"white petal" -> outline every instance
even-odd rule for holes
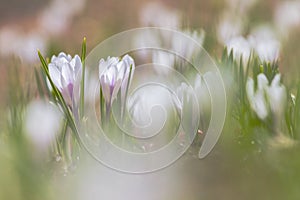
[[[128,66],[128,69],[131,65],[133,69],[135,66],[135,64],[133,58],[126,54],[122,59],[124,62],[127,68]]]
[[[73,84],[74,80],[73,75],[74,74],[71,66],[69,63],[65,63],[62,67],[61,72],[63,78],[67,85],[70,83]]]
[[[100,78],[100,82],[102,90],[103,95],[106,102],[107,103],[109,103],[111,99],[110,90],[110,86],[109,81],[106,76],[107,75],[102,75]]]
[[[280,74],[276,74],[272,81],[271,86],[279,86],[280,85],[281,75]]]
[[[54,62],[57,58],[54,54],[51,58],[51,62]]]
[[[122,61],[121,61],[116,65],[117,73],[117,78],[119,79],[123,79],[124,76],[126,71],[127,70],[124,62]]]
[[[112,101],[116,98],[120,88],[122,81],[121,79],[118,79],[115,83],[112,95]]]
[[[58,58],[60,59],[64,59],[69,62],[70,62],[72,58],[71,55],[68,54],[67,56],[64,52],[60,52],[62,53],[59,53]]]
[[[154,51],[152,55],[152,60],[153,64],[156,64],[154,68],[157,72],[163,74],[167,75],[169,71],[168,67],[169,68],[174,68],[175,61],[175,57],[174,54],[171,54],[167,52],[159,51]]]
[[[253,102],[254,94],[254,83],[253,79],[249,77],[246,84],[246,91],[248,99],[250,102],[251,103]]]
[[[285,87],[282,85],[280,85],[280,74],[277,74],[274,78],[272,82],[271,86],[268,90],[268,96],[270,104],[271,109],[273,113],[277,115],[278,117],[282,115],[285,108],[285,105],[287,100],[287,96]]]
[[[82,63],[80,57],[77,55],[75,55],[73,59],[72,59],[70,63],[73,69],[75,74],[82,68]]]
[[[244,65],[246,65],[250,55],[251,51],[251,47],[249,41],[244,38],[245,37],[240,36],[239,37],[235,37],[227,41],[226,45],[228,49],[228,55],[232,49],[233,53],[234,60],[235,59],[238,63],[240,60],[242,56]]]
[[[60,90],[62,89],[61,78],[61,74],[59,70],[58,70],[56,66],[50,63],[48,66],[49,70],[49,74],[51,79],[56,87]]]
[[[255,94],[253,101],[254,99],[253,109],[256,113],[260,119],[264,120],[267,117],[268,113],[267,104],[265,99],[265,95],[264,91],[260,91],[256,93],[256,96]]]
[[[264,75],[266,74],[260,73],[257,77],[258,90],[262,90],[268,87],[269,82],[266,76]]]

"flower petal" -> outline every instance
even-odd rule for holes
[[[60,72],[55,65],[54,65],[50,63],[48,66],[49,72],[50,77],[56,87],[60,90],[62,89],[61,79]]]
[[[257,77],[258,90],[262,90],[268,87],[269,82],[266,76],[264,75],[266,74],[260,73]]]

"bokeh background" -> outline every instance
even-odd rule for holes
[[[31,88],[31,95],[37,96],[34,74],[34,68],[39,66],[37,52],[38,48],[44,55],[49,57],[62,51],[72,54],[79,53],[83,37],[87,37],[87,53],[99,43],[111,35],[133,28],[148,26],[158,26],[180,30],[188,29],[205,31],[204,47],[216,61],[220,58],[227,40],[238,35],[247,37],[258,32],[270,37],[279,42],[280,46],[279,61],[279,70],[283,75],[286,85],[292,86],[299,80],[300,68],[300,38],[300,1],[264,0],[191,0],[187,1],[175,0],[154,1],[138,0],[6,0],[0,0],[0,129],[0,134],[4,130],[8,108],[12,103],[10,97],[19,93],[13,89],[14,80],[17,76],[22,86]],[[204,162],[199,162],[193,153],[188,153],[171,167],[154,174],[134,176],[118,173],[97,165],[94,161],[88,160],[94,164],[78,169],[78,173],[70,175],[66,178],[57,178],[51,179],[51,187],[46,189],[45,193],[50,193],[50,199],[96,199],[100,197],[115,199],[289,199],[298,199],[300,195],[297,189],[300,183],[299,174],[290,173],[289,169],[275,163],[287,164],[298,156],[295,152],[282,160],[270,153],[270,160],[262,161],[260,157],[255,156],[257,152],[247,154],[248,148],[230,147],[234,132],[228,123],[216,149]],[[22,187],[22,179],[13,182],[16,175],[10,171],[11,165],[0,160],[0,169],[8,169],[7,173],[0,173],[0,181],[12,186],[5,191],[16,196],[0,196],[0,199],[18,199],[18,194],[23,190],[34,193],[34,189]],[[27,183],[39,185],[39,180]]]
[[[35,50],[39,49],[47,56],[63,51],[73,54],[79,52],[82,38],[87,36],[88,51],[107,37],[125,30],[145,26],[161,26],[176,29],[180,28],[203,29],[206,34],[204,46],[212,56],[220,57],[224,44],[228,38],[238,35],[246,36],[258,30],[263,30],[266,34],[273,35],[280,43],[280,70],[291,79],[295,78],[299,73],[298,59],[296,55],[300,54],[299,45],[299,26],[300,22],[299,1],[291,1],[269,0],[264,1],[252,0],[217,0],[207,1],[201,0],[179,1],[152,1],[138,0],[120,1],[114,0],[110,1],[84,0],[27,0],[23,1],[17,0],[2,0],[0,8],[0,49],[1,91],[6,89],[7,66],[11,64],[11,56],[21,59],[21,65],[29,69],[33,68],[38,60]],[[3,94],[0,101],[3,102]]]

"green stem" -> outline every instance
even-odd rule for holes
[[[84,93],[85,71],[85,66],[86,50],[86,38],[84,37],[82,45],[82,51],[81,55],[82,65],[82,74],[80,96],[80,118],[81,120],[84,114]]]

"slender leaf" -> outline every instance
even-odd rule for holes
[[[82,51],[81,55],[82,65],[82,75],[81,82],[80,99],[80,117],[82,120],[82,118],[84,114],[84,91],[85,87],[84,89],[85,81],[85,66],[86,50],[86,38],[84,37],[82,45]]]

